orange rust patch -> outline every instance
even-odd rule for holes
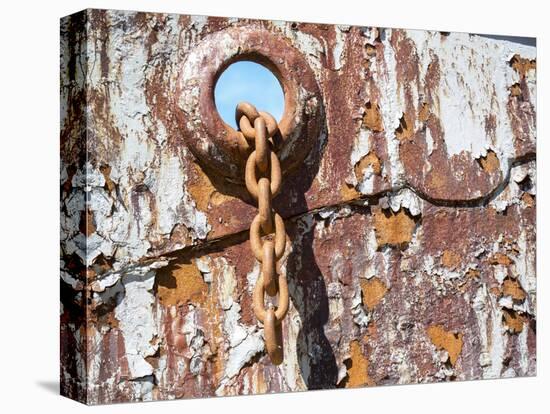
[[[437,348],[446,350],[449,355],[450,363],[454,366],[461,352],[463,344],[463,337],[462,333],[458,333],[446,331],[442,326],[436,325],[432,325],[427,329],[427,333],[431,341]]]
[[[386,293],[388,289],[386,285],[377,277],[374,277],[370,279],[361,279],[360,284],[363,298],[363,302],[370,311],[379,303]]]
[[[416,220],[408,213],[403,209],[401,209],[396,213],[388,209],[389,210],[379,210],[374,213],[374,221],[376,237],[378,246],[389,245],[404,246],[411,241],[416,224]]]
[[[454,252],[450,250],[445,250],[442,255],[441,260],[442,265],[445,267],[450,268],[455,268],[460,264],[461,260],[461,256]]]
[[[200,167],[193,163],[192,165],[194,172],[192,180],[189,184],[188,189],[192,197],[195,201],[198,209],[202,211],[206,211],[211,203],[212,206],[218,206],[229,200],[234,199],[216,190],[209,178]]]
[[[420,109],[418,117],[421,122],[426,122],[429,118],[431,114],[429,106],[427,103],[423,103]]]
[[[119,326],[119,321],[115,316],[115,312],[109,312],[105,313],[105,318],[104,322],[111,328],[118,328]]]
[[[408,140],[412,138],[413,134],[413,126],[412,122],[409,117],[405,114],[404,113],[400,119],[399,124],[399,125],[395,131],[395,133],[396,137],[400,140]]]
[[[502,253],[495,253],[490,259],[490,264],[495,265],[502,265],[509,266],[512,262],[512,260],[506,255]]]
[[[103,164],[105,165],[100,166],[100,171],[104,177],[105,181],[105,187],[110,193],[114,191],[116,187],[115,183],[111,180],[110,175],[112,169],[109,165]]]
[[[534,198],[531,194],[527,193],[524,193],[521,198],[522,202],[524,203],[526,207],[533,207],[534,205]]]
[[[375,385],[374,381],[369,376],[368,371],[369,363],[368,358],[364,356],[361,345],[356,339],[350,343],[350,354],[349,367],[347,363],[347,371],[348,377],[344,387],[351,388],[365,386],[371,386]]]
[[[210,200],[210,205],[214,207],[216,207],[224,203],[232,200],[233,198],[222,193],[218,191],[214,191],[211,195]]]
[[[88,237],[96,232],[96,228],[94,220],[94,214],[92,210],[88,208],[85,209],[87,210],[81,211],[80,223],[79,228],[81,233],[82,233]]]
[[[511,296],[514,300],[519,301],[524,301],[526,297],[526,293],[523,289],[520,284],[516,279],[507,278],[503,281],[502,292],[503,296]]]
[[[249,375],[251,376],[250,381],[251,384],[255,384],[256,394],[263,394],[268,393],[269,389],[265,376],[266,375],[265,370],[259,369],[257,370],[253,370],[249,371]]]
[[[475,269],[468,269],[467,273],[466,271],[466,276],[472,278],[478,278],[480,275],[480,271]]]
[[[160,349],[160,347],[156,354],[149,356],[147,356],[144,358],[154,369],[158,369],[159,365]]]
[[[500,163],[497,156],[495,152],[491,150],[487,151],[487,155],[484,157],[479,157],[479,162],[481,166],[486,172],[491,173],[498,170],[500,167]]]
[[[208,342],[212,354],[211,358],[213,363],[212,378],[215,383],[218,383],[223,377],[225,369],[225,361],[223,357],[223,344],[224,333],[222,331],[222,325],[221,315],[222,311],[219,303],[215,295],[207,295],[207,299],[203,307],[207,312],[210,330],[210,339]],[[214,279],[212,288],[217,290],[217,281]]]
[[[369,43],[367,43],[365,47],[366,51],[366,54],[371,57],[376,55],[376,47],[373,45]]]
[[[363,338],[365,343],[369,343],[367,342],[372,339],[373,339],[375,342],[378,336],[378,328],[375,321],[373,321],[368,324],[367,328],[367,332]]]
[[[536,70],[536,59],[531,60],[529,59],[523,58],[517,54],[515,54],[510,61],[511,67],[519,73],[522,78],[525,78],[528,72],[532,70]]]
[[[374,174],[379,175],[381,174],[381,164],[379,159],[377,155],[373,152],[369,150],[369,153],[364,156],[355,164],[354,171],[358,181],[362,181],[364,177],[366,171],[369,166],[372,167]]]
[[[363,118],[363,125],[371,130],[375,132],[381,132],[384,130],[382,118],[378,104],[372,104],[369,100],[365,105],[365,112]]]
[[[207,285],[204,281],[200,272],[194,263],[182,263],[171,265],[159,271],[156,278],[157,288],[157,294],[160,301],[164,306],[173,306],[179,304],[193,303],[200,304],[204,302],[206,298],[208,289]]]
[[[194,172],[195,172],[194,177],[189,184],[188,189],[193,199],[194,199],[198,209],[202,211],[206,211],[210,202],[210,198],[215,189],[207,175],[203,172],[201,168],[193,164],[195,168],[193,168]]]
[[[193,239],[188,229],[183,224],[179,223],[175,225],[175,226],[172,230],[171,236],[171,240],[177,240],[178,242],[182,242],[186,246],[193,243]]]
[[[518,97],[516,96],[521,96],[521,88],[519,84],[520,83],[515,83],[509,88],[510,92],[510,95],[513,96]]]
[[[106,258],[103,254],[99,254],[96,258],[93,263],[93,268],[97,273],[101,274],[105,273],[113,268],[112,263],[112,261]]]
[[[511,333],[514,334],[520,333],[523,329],[525,321],[525,317],[515,311],[508,309],[503,309],[503,322],[508,328]]]
[[[439,191],[443,190],[447,182],[447,177],[438,170],[431,170],[431,172],[428,177],[429,185],[429,187],[433,189],[435,191]]]
[[[342,201],[347,201],[355,199],[361,196],[361,193],[356,190],[354,186],[344,182],[340,190],[340,194]]]
[[[75,174],[77,169],[74,165],[71,165],[67,167],[67,178],[65,182],[63,183],[62,188],[65,193],[68,193],[72,188],[72,180]]]
[[[491,287],[489,290],[494,296],[499,297],[501,295],[501,291],[498,287],[494,286],[495,287]]]

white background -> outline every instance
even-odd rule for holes
[[[337,0],[329,2],[297,0],[255,1],[221,0],[175,1],[87,1],[73,0],[42,2],[15,0],[2,3],[0,31],[0,141],[0,260],[0,407],[4,413],[40,411],[44,412],[148,413],[217,412],[222,413],[255,411],[259,413],[310,412],[423,412],[489,412],[526,413],[548,412],[550,384],[548,309],[548,189],[546,161],[549,157],[548,85],[549,11],[544,10],[544,0],[497,1],[461,0],[451,2],[410,0],[397,1]],[[108,406],[88,408],[57,395],[58,361],[58,193],[59,134],[58,85],[58,18],[87,7],[106,8],[335,23],[531,36],[537,36],[538,130],[538,290],[538,377],[532,378],[425,385],[398,386],[247,397],[238,397]]]

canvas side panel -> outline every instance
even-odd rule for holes
[[[86,200],[88,184],[86,169],[86,143],[87,131],[86,112],[87,42],[87,11],[82,11],[60,19],[60,277],[60,389],[62,395],[84,403],[87,401],[87,373],[86,360],[87,356],[86,321],[86,265],[87,237],[93,224],[88,219],[86,212]]]
[[[536,366],[535,217],[535,48],[474,35],[145,13],[93,10],[88,15],[87,136],[90,151],[74,171],[69,187],[82,197],[69,245],[77,252],[78,240],[87,240],[87,251],[74,256],[77,263],[90,266],[85,270],[90,293],[86,332],[87,348],[88,403],[127,402],[343,387],[430,382],[534,375]],[[265,355],[262,329],[251,309],[251,295],[260,267],[251,254],[246,233],[257,207],[203,171],[184,141],[174,117],[176,84],[183,64],[203,41],[216,48],[209,35],[231,28],[247,33],[269,30],[306,55],[322,91],[326,115],[326,132],[300,172],[284,178],[285,192],[274,202],[285,219],[289,240],[280,266],[290,283],[291,309],[284,323],[285,364],[272,366]],[[71,287],[71,302],[80,291]]]

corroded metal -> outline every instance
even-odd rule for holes
[[[536,374],[536,159],[536,49],[532,46],[471,34],[111,11],[89,10],[61,20],[61,392],[90,404],[314,389],[525,376]],[[251,253],[248,231],[257,209],[240,179],[244,164],[227,176],[209,171],[183,131],[205,122],[218,132],[225,128],[215,111],[205,119],[200,104],[186,115],[179,99],[186,63],[205,43],[226,36],[280,40],[261,43],[265,55],[283,59],[289,47],[309,68],[303,79],[317,91],[309,127],[316,130],[304,161],[286,174],[273,207],[284,221],[289,240],[277,270],[289,283],[288,315],[281,331],[285,364],[272,366],[266,353],[262,329],[255,320],[252,297],[262,267]],[[240,148],[226,152],[218,146],[221,166],[243,158]],[[200,70],[215,75],[225,56],[205,61]],[[209,136],[204,129],[195,143],[210,149]],[[301,81],[299,66],[286,66],[289,75]],[[298,148],[290,145],[282,159]]]
[[[322,100],[317,82],[313,70],[303,54],[279,33],[257,25],[254,30],[242,30],[238,25],[207,34],[189,50],[178,80],[175,99],[177,104],[175,113],[178,125],[189,148],[201,163],[202,167],[234,180],[242,180],[243,160],[242,154],[243,144],[239,133],[221,119],[216,109],[212,96],[217,79],[228,66],[238,60],[250,60],[260,63],[271,70],[280,82],[285,96],[285,106],[282,118],[277,125],[279,132],[273,140],[280,155],[284,171],[290,171],[302,163],[317,140],[321,129],[322,115]],[[251,123],[257,118],[258,112],[244,111]],[[244,125],[244,136],[252,136],[252,131]],[[237,124],[240,125],[240,115]]]
[[[257,154],[255,149],[247,159],[245,170],[245,182],[246,188],[252,197],[257,200],[259,196],[259,181],[256,174],[257,162]],[[269,185],[272,196],[278,195],[281,187],[282,175],[282,171],[279,160],[274,151],[270,151],[269,156],[270,160],[269,165],[270,174],[269,181],[270,185]]]
[[[258,213],[253,220],[250,227],[250,243],[251,249],[257,260],[262,264],[261,273],[256,283],[253,298],[255,315],[264,325],[264,336],[267,354],[273,364],[278,365],[283,362],[282,334],[277,335],[276,330],[282,330],[280,326],[288,310],[288,291],[286,277],[280,273],[277,281],[275,278],[276,272],[276,263],[284,254],[287,239],[283,218],[272,209],[272,199],[279,191],[281,184],[281,167],[272,141],[267,140],[269,133],[267,124],[274,118],[268,114],[263,118],[253,105],[246,103],[237,105],[236,115],[240,119],[252,117],[256,119],[248,119],[248,125],[254,123],[254,149],[249,156],[246,164],[245,173],[246,177],[245,182],[247,190],[258,200]],[[264,307],[264,296],[266,292],[271,297],[278,296],[278,303],[275,310],[273,304],[269,304],[267,310]],[[262,242],[260,230],[269,235],[274,239]],[[254,173],[257,168],[264,176],[257,181]],[[271,136],[279,129],[275,125],[270,132]]]

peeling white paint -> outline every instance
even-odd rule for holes
[[[379,34],[379,29],[375,27],[364,27],[362,31],[363,36],[367,39],[367,43],[371,43],[370,44],[374,43]]]
[[[213,278],[212,273],[210,267],[210,261],[208,257],[208,256],[204,257],[200,257],[195,260],[195,263],[202,276],[204,281],[207,283],[211,283],[213,282]]]
[[[535,259],[536,251],[530,247],[527,241],[527,237],[526,230],[522,230],[517,241],[519,251],[517,256],[513,258],[518,281],[523,289],[527,294],[525,306],[526,310],[525,311],[536,317],[536,261]]]
[[[370,139],[371,133],[369,130],[364,128],[360,128],[358,136],[355,138],[353,147],[350,158],[351,165],[356,165],[363,157],[367,155],[370,150],[369,137]]]
[[[398,375],[398,384],[409,384],[413,382],[413,378],[416,378],[418,369],[409,359],[408,355],[406,351],[400,348],[396,348],[391,350],[390,359]]]
[[[201,373],[204,360],[202,347],[205,343],[204,333],[198,324],[198,318],[196,309],[193,308],[186,314],[183,327],[181,332],[185,337],[187,345],[188,345],[186,350],[185,355],[189,360],[189,365],[190,371],[195,377]]]
[[[293,30],[290,22],[280,21],[270,21],[271,25],[281,31],[283,35],[290,39],[293,45],[300,50],[312,68],[317,78],[322,73],[323,67],[321,62],[321,58],[326,52],[325,47],[317,38],[313,36],[298,30]],[[322,79],[318,79],[319,82]]]
[[[124,285],[125,293],[123,298],[115,309],[115,316],[119,322],[119,328],[123,334],[127,359],[131,378],[138,378],[153,375],[153,367],[144,359],[148,356],[153,356],[159,345],[154,345],[150,342],[157,333],[153,310],[154,296],[152,292],[155,276],[155,272],[151,271],[144,274],[127,274],[122,280]]]
[[[355,166],[363,157],[367,156],[370,151],[370,145],[369,141],[372,134],[367,128],[360,128],[358,136],[355,138],[353,147],[350,158],[350,165]],[[373,193],[375,176],[373,165],[369,165],[361,173],[362,177],[361,181],[359,181],[354,169],[345,180],[349,184],[353,186],[357,186],[358,191],[364,194],[369,194]]]
[[[216,391],[216,395],[225,395],[227,388],[233,384],[234,379],[243,367],[257,354],[264,351],[264,343],[262,335],[262,331],[255,326],[245,326],[240,321],[241,317],[240,313],[241,307],[239,303],[235,301],[236,279],[234,266],[230,266],[224,258],[216,258],[210,264],[209,269],[217,280],[218,289],[217,292],[218,300],[223,311],[223,321],[222,328],[224,333],[225,347],[224,351],[228,355],[224,367],[223,377],[220,382]]]
[[[362,328],[367,328],[369,323],[371,319],[371,316],[368,312],[363,305],[362,294],[361,289],[358,284],[355,289],[354,294],[351,305],[351,312],[353,316],[353,320],[355,324]]]
[[[389,41],[391,34],[391,29],[387,29],[387,33],[382,42],[384,46],[384,60],[372,66],[374,81],[379,85],[380,93],[380,100],[379,105],[384,127],[388,156],[391,168],[391,184],[395,187],[402,185],[404,178],[404,169],[399,154],[399,141],[395,135],[395,130],[399,125],[400,119],[405,111],[405,106],[403,92],[402,88],[398,85],[397,80],[396,68],[397,64],[395,53]]]
[[[343,56],[345,46],[346,34],[349,30],[351,26],[334,25],[335,35],[335,44],[333,48],[333,52],[334,70],[340,70],[345,63]]]
[[[89,248],[88,262],[101,253],[109,257],[115,253],[116,260],[124,262],[134,261],[146,255],[151,246],[150,241],[168,237],[176,225],[181,224],[189,230],[190,240],[204,239],[210,229],[204,213],[197,210],[192,199],[185,189],[187,173],[179,158],[161,150],[167,140],[166,127],[161,121],[151,116],[153,109],[146,100],[146,84],[155,71],[156,55],[169,53],[174,57],[166,62],[177,62],[176,56],[178,49],[170,46],[178,43],[180,31],[177,16],[167,15],[163,21],[165,28],[157,33],[157,38],[150,51],[142,44],[144,40],[139,31],[128,30],[126,23],[128,14],[109,10],[106,14],[110,24],[109,36],[101,42],[88,42],[89,54],[93,56],[88,69],[88,87],[96,93],[108,96],[110,121],[120,135],[120,148],[115,151],[109,151],[111,130],[104,124],[103,116],[94,112],[100,108],[91,107],[88,116],[98,134],[104,136],[98,142],[106,147],[102,152],[103,162],[111,167],[110,178],[119,187],[117,196],[109,194],[103,189],[105,181],[100,171],[88,165],[83,179],[76,173],[72,184],[83,188],[82,180],[87,181],[85,190],[91,194],[88,207],[92,209],[97,229],[95,248]],[[167,69],[166,84],[169,90],[175,83],[178,73]],[[109,67],[107,78],[103,77],[101,61],[103,53],[107,55]],[[196,29],[200,31],[206,22],[205,17],[196,17],[193,21]],[[89,33],[91,37],[103,38],[100,33]],[[139,192],[137,186],[143,186]]]
[[[535,161],[532,162],[513,167],[510,172],[510,179],[507,186],[503,188],[500,192],[490,203],[493,208],[499,212],[504,212],[509,206],[522,204],[522,196],[525,192],[531,195],[536,195],[536,178]],[[519,184],[525,180],[529,180],[532,186],[524,191]]]
[[[60,273],[61,279],[67,284],[72,287],[73,290],[78,291],[83,290],[84,286],[84,282],[75,278],[69,273],[65,271],[61,270]],[[61,268],[63,268],[65,264],[61,263]]]
[[[476,314],[479,330],[479,334],[482,350],[480,357],[480,364],[483,369],[483,378],[499,378],[502,374],[504,355],[508,338],[502,325],[502,311],[495,298],[488,293],[487,287],[484,283],[478,290],[473,300],[472,305]]]
[[[519,359],[519,363],[521,370],[520,375],[528,375],[530,363],[529,365],[530,354],[527,342],[528,338],[528,330],[525,326],[518,335],[518,345],[520,357]]]
[[[430,128],[426,128],[425,133],[425,137],[427,149],[427,154],[428,156],[432,154],[434,149],[434,144],[435,146],[434,140],[431,134]]]
[[[440,72],[445,74],[440,80],[435,98],[435,107],[430,109],[437,114],[443,129],[445,144],[448,156],[457,155],[466,152],[473,158],[484,156],[489,148],[493,148],[499,158],[502,172],[506,174],[509,167],[509,161],[516,156],[513,140],[513,135],[507,109],[510,86],[519,81],[519,76],[509,64],[510,59],[516,52],[524,58],[535,59],[536,55],[535,47],[463,33],[451,33],[443,38],[439,32],[415,30],[406,30],[407,36],[414,42],[419,59],[420,78],[424,79],[429,66],[433,61],[433,56],[436,52]],[[494,137],[488,136],[485,127],[489,117],[493,117],[496,124]],[[535,137],[532,130],[533,142]]]
[[[247,274],[248,287],[247,288],[248,294],[252,295],[256,284],[256,282],[260,274],[260,263],[256,260],[254,264],[254,265],[253,269],[249,272]]]
[[[283,342],[284,350],[284,359],[283,363],[284,375],[285,380],[289,389],[294,390],[307,390],[306,382],[309,376],[309,367],[306,363],[302,366],[300,365],[298,348],[299,334],[302,328],[302,324],[299,314],[295,308],[291,306],[288,313],[286,325],[287,338],[289,339]]]
[[[92,291],[100,293],[113,286],[126,275],[131,274],[135,274],[144,275],[149,272],[166,266],[170,263],[166,260],[158,260],[148,264],[138,265],[131,265],[126,267],[122,270],[116,270],[102,274],[91,284]]]
[[[413,217],[416,217],[421,215],[423,208],[423,200],[413,191],[408,188],[404,188],[395,193],[391,193],[381,198],[379,202],[380,206],[385,209],[390,208],[395,214],[402,208],[406,208]]]

